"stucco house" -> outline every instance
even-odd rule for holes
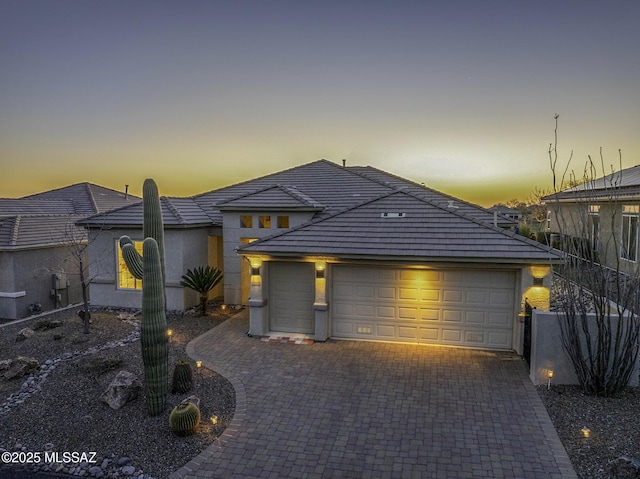
[[[262,335],[274,332],[305,335],[319,341],[330,337],[421,342],[498,349],[521,349],[522,327],[519,317],[525,296],[548,302],[543,279],[558,256],[549,248],[508,231],[516,222],[480,207],[372,167],[339,165],[326,160],[320,160],[188,198],[161,198],[165,227],[167,307],[178,311],[197,304],[197,294],[179,286],[180,277],[187,269],[208,264],[224,271],[224,284],[212,294],[228,304],[249,305],[251,318],[251,334]],[[89,257],[109,257],[108,267],[95,273],[91,291],[93,305],[141,307],[141,285],[129,276],[119,257],[118,238],[124,234],[141,243],[142,205],[138,204],[90,217],[78,223],[89,230]]]
[[[609,267],[622,272],[633,275],[637,275],[640,256],[638,241],[640,210],[640,166],[630,167],[542,198],[548,209],[548,220],[547,229],[551,232],[581,238],[587,246],[585,253],[594,255],[596,260]]]
[[[34,313],[51,310],[81,301],[81,288],[79,280],[78,263],[74,256],[87,241],[86,230],[76,227],[75,222],[83,217],[141,201],[137,197],[89,183],[80,183],[20,198],[0,198],[0,319],[9,320],[22,318]]]

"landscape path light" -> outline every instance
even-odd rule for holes
[[[550,385],[551,381],[552,378],[554,373],[552,369],[548,370],[548,389],[550,389]]]

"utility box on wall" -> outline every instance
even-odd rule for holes
[[[57,272],[52,275],[53,285],[53,289],[56,290],[66,289],[67,287],[67,282],[66,273],[62,272]]]

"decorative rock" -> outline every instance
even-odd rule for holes
[[[611,462],[609,466],[611,476],[617,479],[636,479],[640,478],[640,460],[638,460],[628,456],[622,456]]]
[[[5,371],[9,369],[11,365],[12,360],[11,359],[8,359],[4,360],[0,360],[0,371]]]
[[[200,407],[200,399],[198,396],[192,395],[182,401],[182,403],[186,403],[189,402],[195,404],[199,409]]]
[[[19,356],[12,360],[9,370],[4,373],[4,379],[11,379],[24,376],[39,367],[39,363],[36,359],[32,357]]]
[[[43,320],[38,321],[34,327],[35,330],[44,330],[53,329],[61,326],[64,324],[63,321],[57,320],[41,319]]]
[[[112,382],[101,396],[101,400],[109,405],[112,409],[117,410],[123,407],[128,402],[137,398],[143,385],[136,375],[124,370],[119,372]]]
[[[93,466],[89,468],[88,472],[94,477],[104,477],[104,473],[101,467],[99,466]]]
[[[23,329],[19,331],[16,337],[16,342],[22,341],[27,339],[32,336],[33,336],[34,332],[35,331],[29,328],[23,328]]]
[[[121,471],[123,475],[129,476],[133,475],[135,472],[135,467],[131,466],[132,465],[129,465],[122,467]]]
[[[129,463],[131,460],[130,458],[126,457],[122,457],[118,459],[117,464],[119,466],[123,466],[129,464]]]
[[[123,361],[122,359],[109,358],[102,356],[97,356],[93,357],[84,358],[79,361],[78,366],[81,370],[99,375],[111,370],[115,369],[122,365]]]

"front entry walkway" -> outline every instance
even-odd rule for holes
[[[568,479],[577,477],[520,358],[511,353],[400,344],[333,340],[306,345],[266,342],[247,336],[249,315],[246,311],[191,342],[188,347],[188,354],[229,379],[236,390],[236,415],[220,440],[173,474],[172,478],[538,478]]]

